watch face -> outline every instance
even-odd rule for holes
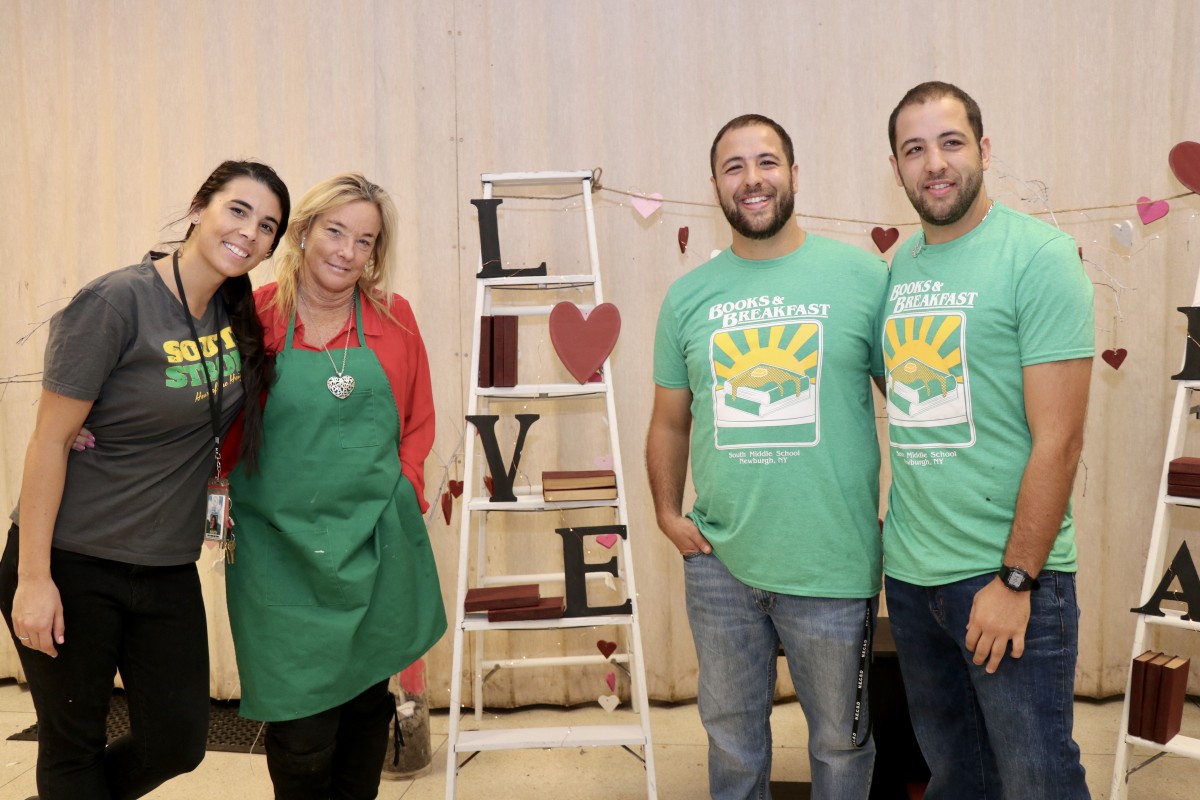
[[[1014,589],[1020,588],[1022,581],[1022,575],[1015,570],[1011,570],[1008,574],[1007,580],[1007,584]]]

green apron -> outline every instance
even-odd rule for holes
[[[355,296],[358,347],[349,349],[345,372],[357,382],[351,396],[341,401],[327,389],[326,380],[334,374],[327,352],[293,349],[295,315],[289,323],[285,346],[276,359],[277,381],[270,390],[263,417],[264,435],[258,470],[249,476],[240,465],[229,475],[236,540],[235,562],[226,567],[227,601],[242,689],[241,715],[262,721],[301,719],[341,704],[420,658],[446,631],[446,621],[432,549],[412,484],[402,475],[399,460],[400,423],[389,381],[377,357],[362,341],[362,310]]]

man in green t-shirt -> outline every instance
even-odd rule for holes
[[[883,372],[875,329],[888,278],[884,263],[857,248],[803,231],[792,217],[798,176],[790,137],[775,121],[748,114],[730,121],[716,136],[709,156],[715,194],[732,228],[732,246],[673,283],[661,308],[655,340],[655,403],[647,443],[647,461],[658,524],[683,557],[687,610],[699,661],[698,707],[709,738],[709,788],[713,798],[758,798],[768,793],[771,758],[770,718],[779,645],[783,645],[797,695],[807,720],[814,797],[860,800],[868,796],[874,753],[865,712],[865,648],[881,580],[881,546],[878,522],[878,449],[869,374]],[[682,513],[689,454],[697,498],[691,512]]]
[[[1092,289],[1072,239],[1056,228],[990,200],[982,179],[991,155],[978,104],[955,86],[931,81],[911,89],[890,116],[889,133],[895,177],[921,218],[921,228],[894,255],[881,333],[893,479],[884,539],[887,602],[914,727],[932,774],[925,800],[968,797],[1084,799],[1089,796],[1072,731],[1078,612],[1075,591],[1076,554],[1070,497],[1081,449],[1094,343]]]

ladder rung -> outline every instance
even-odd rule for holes
[[[594,173],[590,170],[577,170],[575,171],[514,172],[510,173],[483,173],[480,180],[484,183],[490,183],[494,186],[535,185],[543,185],[578,182],[586,178],[590,179]]]
[[[1167,616],[1160,617],[1152,615],[1143,615],[1144,622],[1147,624],[1178,628],[1200,632],[1200,621],[1182,619],[1183,612],[1172,609],[1161,609]]]
[[[533,749],[594,746],[645,745],[644,730],[638,725],[594,725],[539,728],[517,728],[513,729],[460,732],[454,750],[459,753],[489,750],[518,749]]]
[[[1200,739],[1182,735],[1176,735],[1164,744],[1126,734],[1125,739],[1127,744],[1135,745],[1173,754],[1196,758],[1200,758]]]
[[[565,275],[517,276],[491,278],[478,278],[484,287],[493,289],[520,288],[556,289],[561,288],[573,288],[577,286],[589,286],[595,283],[595,276],[587,274]]]
[[[534,630],[591,627],[610,625],[631,625],[633,618],[632,614],[617,614],[612,615],[531,620],[496,622],[489,622],[486,616],[474,617],[468,615],[463,618],[463,631],[500,630]]]
[[[612,662],[621,663],[628,663],[630,655],[615,653],[607,658],[600,654],[583,656],[560,656],[534,657],[515,659],[507,659],[483,660],[482,665],[483,670],[490,670],[494,668],[505,668],[510,669],[549,666],[578,666],[601,665]]]
[[[499,399],[556,399],[577,396],[588,396],[602,394],[608,391],[608,384],[604,382],[581,384],[560,383],[548,384],[519,384],[513,387],[484,387],[476,389],[476,395]]]

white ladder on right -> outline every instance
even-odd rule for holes
[[[1200,498],[1179,497],[1168,495],[1168,475],[1171,461],[1183,455],[1187,439],[1186,426],[1193,401],[1200,402],[1200,380],[1177,382],[1148,553],[1140,599],[1143,604],[1151,597],[1162,578],[1166,564],[1172,512],[1177,506],[1200,508]],[[1166,753],[1200,759],[1200,738],[1177,735],[1163,744],[1128,734],[1131,691],[1131,673],[1127,682],[1115,756],[1110,796],[1111,800],[1126,800],[1130,776],[1145,764],[1130,768],[1129,763],[1135,746],[1157,751],[1152,760]],[[1200,632],[1200,620],[1185,620],[1181,611],[1163,608],[1164,617],[1138,613],[1130,658],[1130,662],[1146,650],[1150,626],[1166,626]],[[1193,307],[1200,305],[1200,278],[1192,302]]]

